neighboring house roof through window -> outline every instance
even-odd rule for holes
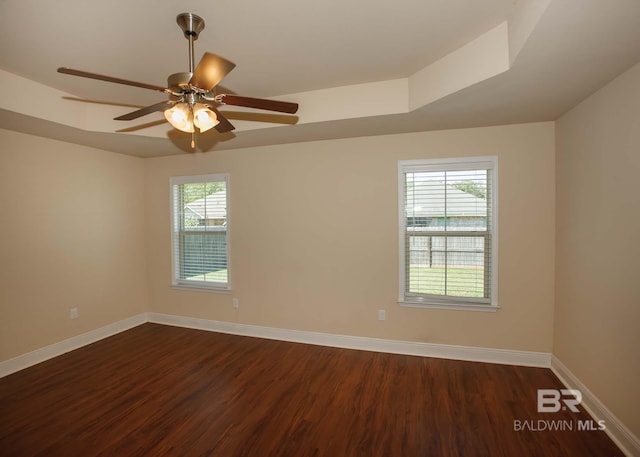
[[[407,189],[406,199],[407,203],[407,217],[445,217],[445,200],[446,202],[446,216],[451,217],[486,217],[487,213],[487,201],[474,195],[458,189],[450,185],[445,185],[443,181],[427,180],[422,181],[414,180],[412,189]]]
[[[226,217],[226,190],[221,190],[219,191],[185,205],[185,209],[192,213],[193,216],[199,219],[222,219]]]

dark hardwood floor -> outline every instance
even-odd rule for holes
[[[581,456],[623,456],[603,431],[578,431],[574,421],[590,419],[584,412],[536,413],[537,388],[563,388],[549,369],[466,362],[332,348],[236,336],[151,324],[146,324],[0,379],[0,456],[253,456],[257,457],[438,456]],[[531,422],[536,430],[513,430],[515,420]],[[565,425],[565,431],[538,430],[550,421]]]

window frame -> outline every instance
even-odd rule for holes
[[[171,240],[170,244],[171,254],[171,286],[176,289],[197,290],[220,293],[231,293],[231,236],[230,185],[230,175],[227,173],[214,173],[210,174],[181,176],[170,177],[169,193],[170,201],[170,234]],[[179,222],[176,218],[177,214],[174,196],[174,189],[176,185],[195,183],[220,182],[225,181],[226,217],[226,249],[227,279],[226,283],[210,281],[200,281],[180,279],[178,273],[181,267],[178,252],[180,248],[175,246],[177,242],[176,237],[180,237],[180,232],[175,230]]]
[[[498,156],[482,156],[480,157],[463,157],[436,159],[398,160],[398,214],[399,230],[398,234],[399,244],[398,256],[399,260],[399,289],[398,302],[400,306],[420,308],[426,308],[496,312],[499,308],[498,299]],[[409,241],[407,234],[407,220],[405,204],[406,186],[406,173],[421,172],[455,171],[473,170],[484,169],[491,171],[491,184],[488,197],[491,202],[490,215],[491,223],[486,232],[468,232],[464,231],[456,232],[460,236],[490,237],[490,251],[489,260],[490,278],[489,299],[488,303],[483,303],[474,298],[440,296],[426,297],[422,295],[408,293],[407,288],[406,246]],[[437,236],[442,232],[434,231],[430,236]]]

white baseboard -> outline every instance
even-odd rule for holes
[[[605,421],[606,428],[605,430],[608,435],[623,452],[628,457],[640,456],[640,439],[633,434],[592,392],[556,357],[552,355],[551,364],[551,369],[563,384],[570,389],[578,389],[582,394],[582,400],[581,404],[585,409],[596,421],[601,420]]]
[[[23,369],[148,322],[247,336],[343,348],[449,359],[547,368],[551,366],[551,354],[545,353],[436,344],[417,342],[412,342],[294,330],[235,323],[156,313],[143,313],[13,358],[0,363],[0,378]]]
[[[0,362],[0,378],[71,351],[103,339],[142,324],[148,321],[147,312],[137,315],[70,338],[47,346],[5,361]]]
[[[148,313],[149,322],[231,334],[343,348],[410,355],[470,361],[550,368],[551,354],[546,353],[448,345],[382,339],[275,328],[245,324],[241,324],[157,313]]]
[[[551,355],[546,353],[438,344],[392,340],[314,332],[241,324],[157,313],[143,313],[19,356],[0,363],[0,377],[4,376],[121,332],[147,322],[246,336],[351,349],[460,360],[547,368],[551,366]]]

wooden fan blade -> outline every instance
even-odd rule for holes
[[[114,118],[114,120],[124,120],[126,121],[135,119],[154,112],[161,111],[168,109],[177,103],[177,101],[167,100],[168,101],[163,101],[153,105],[148,106],[143,108]]]
[[[204,90],[209,91],[215,87],[229,72],[235,68],[235,64],[220,56],[206,52],[195,69],[189,84]]]
[[[220,99],[221,103],[231,105],[247,107],[293,114],[297,112],[298,108],[298,104],[296,103],[272,100],[247,97],[229,94],[221,94]]]
[[[234,130],[235,128],[213,105],[207,104],[206,106],[215,113],[219,122],[214,128],[220,133],[225,133]]]
[[[94,73],[63,67],[61,67],[56,70],[60,73],[94,79],[103,81],[110,82],[153,90],[164,92],[170,92],[170,90],[166,88],[149,84],[137,82]]]

